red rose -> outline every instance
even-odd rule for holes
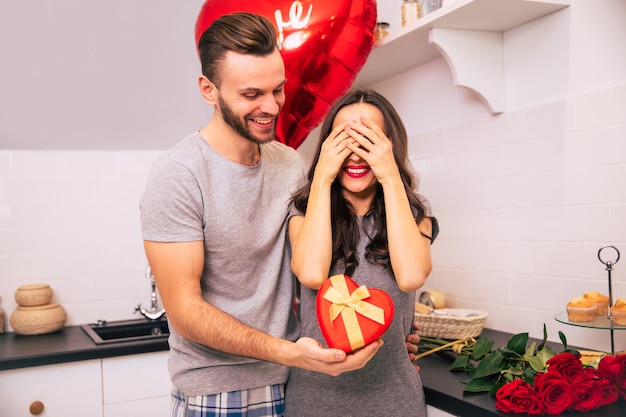
[[[626,399],[626,355],[621,355],[619,356],[606,356],[601,359],[598,365],[597,376],[602,378],[606,378],[612,381],[616,385],[620,392],[622,398]]]
[[[547,360],[548,369],[548,373],[556,372],[569,382],[573,384],[578,384],[586,379],[585,371],[579,355],[575,355],[569,352],[563,352]]]
[[[545,408],[545,413],[552,415],[558,415],[572,406],[574,395],[574,390],[571,384],[557,372],[549,373],[541,373],[537,374],[534,380],[534,385],[541,400]]]
[[[595,387],[602,392],[602,398],[601,402],[599,406],[610,404],[616,402],[619,398],[620,393],[617,387],[611,380],[607,379],[600,379],[593,382]]]
[[[543,407],[537,394],[527,382],[517,379],[502,386],[496,393],[496,408],[501,411],[507,413],[523,413],[531,415],[539,415],[543,414]]]
[[[577,384],[574,389],[574,396],[572,406],[573,410],[586,412],[596,408],[603,404],[604,397],[603,396],[603,392],[598,383],[601,381],[608,381],[606,380],[587,380],[587,381]]]

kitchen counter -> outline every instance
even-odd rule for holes
[[[463,381],[467,381],[471,378],[466,372],[452,372],[447,369],[456,358],[456,354],[449,352],[437,352],[419,359],[417,363],[421,369],[420,373],[424,388],[427,403],[434,407],[441,409],[451,414],[466,417],[519,416],[526,416],[522,414],[507,414],[497,411],[495,407],[495,399],[486,393],[463,393],[464,386]],[[609,417],[626,416],[626,400],[619,400],[618,402],[587,412],[567,412],[560,415],[564,417]],[[493,340],[496,348],[505,346],[513,334],[496,331],[488,329],[484,329],[481,335]],[[562,351],[562,345],[558,343],[547,343],[557,352]]]
[[[93,359],[98,359],[169,350],[169,346],[165,337],[158,339],[96,345],[79,326],[67,326],[57,332],[41,335],[19,335],[12,332],[0,334],[0,371],[20,368],[65,363]]]
[[[0,334],[0,371],[14,369],[79,361],[168,350],[168,345],[166,339],[96,345],[79,326],[68,326],[55,333],[33,336],[23,336],[12,333]],[[439,352],[420,358],[418,362],[428,404],[451,414],[466,417],[486,417],[507,415],[496,411],[495,400],[487,394],[463,394],[463,381],[469,380],[469,376],[462,372],[451,372],[447,369],[457,356],[449,352]],[[626,401],[622,400],[616,403],[585,413],[563,413],[562,417],[613,417],[626,415]],[[485,329],[482,334],[494,341],[496,347],[505,346],[512,334]],[[561,345],[551,344],[559,352]]]

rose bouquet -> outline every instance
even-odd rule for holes
[[[579,355],[568,352],[563,352],[553,357],[547,361],[547,371],[538,373],[535,377],[532,384],[521,379],[516,379],[500,387],[496,393],[496,409],[506,413],[525,413],[531,415],[558,415],[567,410],[582,411],[589,411],[617,401],[620,397],[626,398],[626,390],[618,388],[624,385],[624,375],[626,371],[626,355],[617,357],[605,356],[600,360],[597,371],[594,367],[584,367]]]
[[[568,350],[565,335],[559,331],[560,340],[563,344],[563,351],[557,355],[547,344],[547,332],[544,324],[544,336],[541,343],[529,342],[528,333],[517,334],[510,339],[505,347],[493,349],[494,342],[484,337],[451,342],[443,339],[422,337],[419,347],[430,351],[447,350],[454,351],[458,356],[448,370],[466,372],[472,377],[465,385],[464,392],[489,392],[496,397],[496,409],[508,413],[525,413],[531,415],[557,415],[567,410],[588,411],[617,401],[620,397],[626,400],[626,356],[604,356],[601,360],[584,365],[579,352],[575,350]]]

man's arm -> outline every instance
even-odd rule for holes
[[[354,354],[348,355],[338,349],[323,349],[316,340],[309,338],[301,338],[295,343],[272,336],[248,326],[204,300],[202,294],[200,283],[204,264],[204,249],[202,241],[175,243],[167,243],[144,241],[144,247],[158,287],[161,298],[171,324],[181,336],[200,344],[231,354],[255,358],[333,375],[338,375],[344,372],[362,368],[374,355],[382,343],[374,342]]]

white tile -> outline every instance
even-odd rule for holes
[[[507,143],[522,141],[528,138],[527,131],[528,122],[524,111],[509,111],[481,120],[482,124],[479,128],[481,133],[481,145],[488,146],[501,145]]]
[[[147,178],[150,168],[153,162],[165,152],[163,151],[130,151],[128,152],[124,152],[118,153],[119,167],[119,173],[124,177],[139,177],[143,179]]]
[[[500,155],[502,171],[500,175],[516,175],[540,172],[552,169],[552,148],[551,141],[543,139],[535,139],[531,140],[507,144],[500,148]]]
[[[487,178],[483,181],[483,192],[482,197],[484,207],[488,209],[502,209],[514,207],[527,207],[529,204],[529,195],[530,193],[527,176],[516,175],[514,176],[495,176]]]
[[[576,112],[575,116],[577,130],[600,128],[608,126],[626,124],[626,85],[616,87],[604,89],[591,93],[578,96],[574,100]]]
[[[483,179],[492,177],[498,175],[502,170],[500,165],[499,150],[495,147],[489,147],[487,148],[471,149],[466,152],[466,169],[465,178],[470,179]]]
[[[606,238],[610,241],[626,241],[626,204],[617,204],[611,207],[611,235]]]
[[[487,258],[490,271],[520,274],[530,274],[532,271],[532,257],[531,246],[529,242],[503,241],[495,242],[489,242],[487,246],[488,252],[480,255]]]
[[[609,206],[605,205],[583,205],[579,206],[563,206],[555,209],[554,224],[555,234],[555,238],[559,240],[578,241],[601,241],[607,239],[611,236],[612,225],[610,216],[611,210]]]
[[[569,105],[567,101],[558,100],[530,108],[524,110],[527,124],[524,129],[525,136],[529,139],[539,139],[557,136],[563,133],[569,124],[567,120],[570,115]]]
[[[438,247],[437,260],[438,265],[442,267],[467,269],[474,270],[484,270],[488,268],[489,262],[486,243],[479,241],[459,241],[443,240],[437,243]]]
[[[559,167],[563,169],[585,167],[607,164],[610,156],[608,146],[607,130],[603,128],[601,129],[592,129],[568,133],[560,144],[560,150]]]
[[[626,123],[612,126],[606,128],[607,131],[608,143],[609,163],[624,163],[624,159],[626,154]]]
[[[67,157],[68,173],[71,175],[82,176],[80,175],[97,176],[113,176],[119,174],[119,153],[110,151],[75,151],[71,152],[67,152]]]
[[[460,181],[458,182],[450,183],[448,186],[448,198],[450,207],[454,207],[457,210],[475,210],[485,208],[481,198],[483,187],[483,183],[480,181]]]
[[[580,278],[584,277],[584,264],[583,259],[584,246],[578,242],[549,241],[547,242],[533,242],[532,246],[533,258],[533,273],[557,277],[572,278]]]
[[[526,276],[511,280],[511,290],[513,302],[517,305],[534,309],[548,309],[554,306],[555,300],[558,290],[557,284],[560,280],[545,276],[535,275],[526,275]]]
[[[12,153],[10,151],[4,150],[0,150],[0,178],[2,177],[9,176],[11,171],[11,157]]]
[[[511,209],[507,211],[507,238],[513,241],[532,241],[553,240],[555,231],[554,223],[555,211],[552,207],[529,207],[527,208]]]
[[[62,151],[12,151],[12,167],[11,174],[18,177],[22,176],[27,177],[60,176],[67,176],[66,153]]]
[[[446,143],[444,139],[444,130],[436,130],[434,131],[419,132],[409,135],[408,141],[410,145],[408,150],[409,150],[410,159],[432,158],[434,156],[444,154],[446,150]]]

